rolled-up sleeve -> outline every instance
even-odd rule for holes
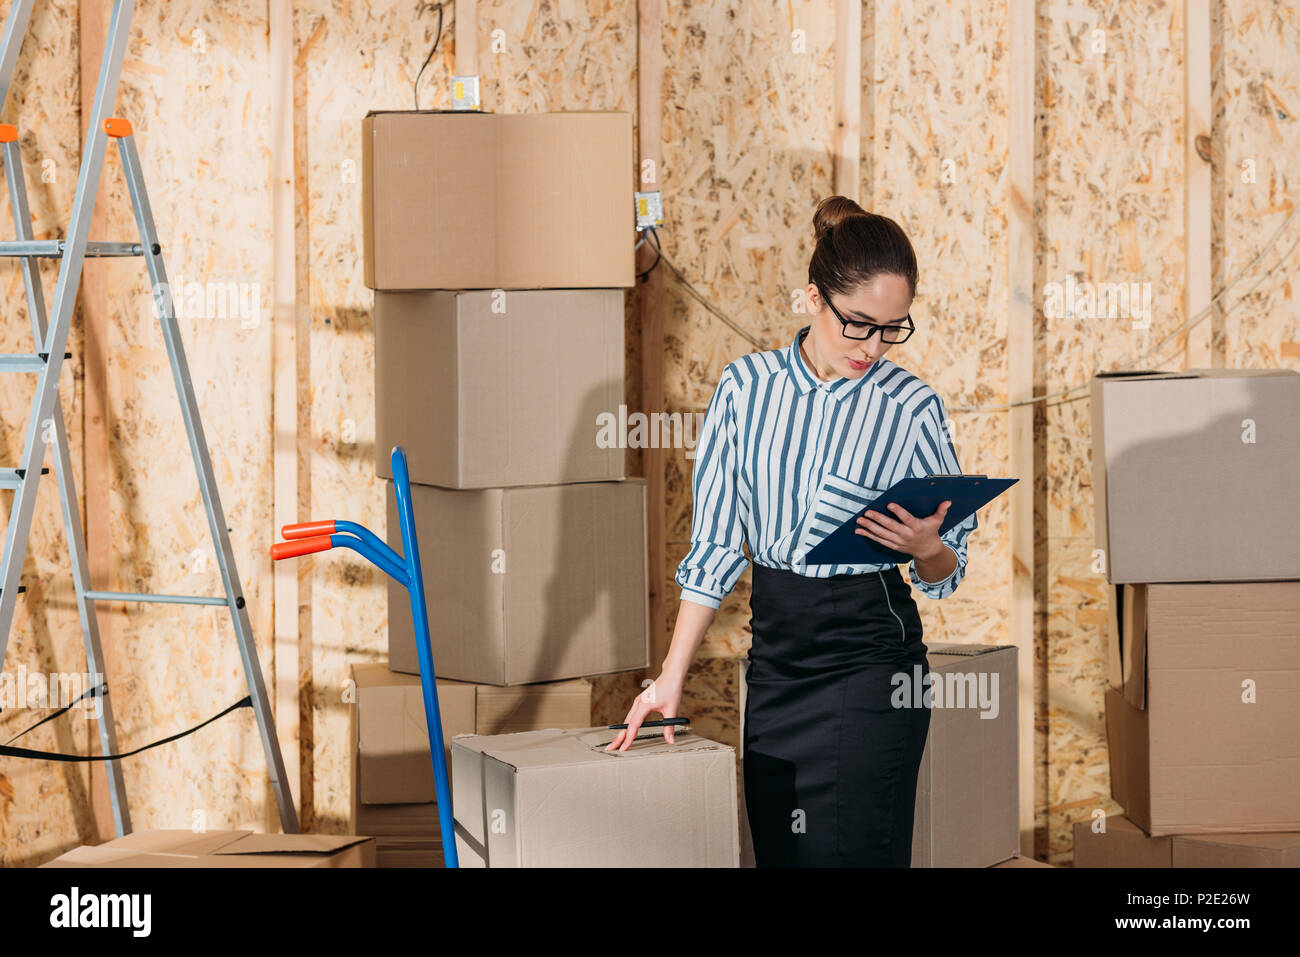
[[[941,399],[936,395],[918,416],[917,425],[919,429],[910,475],[925,476],[935,474],[961,474],[961,469],[947,427],[946,413]],[[964,577],[967,564],[967,537],[979,526],[976,512],[972,514],[940,536],[940,540],[956,554],[956,567],[948,577],[938,582],[928,582],[919,575],[914,558],[909,564],[909,577],[918,590],[932,599],[942,599],[952,594]]]
[[[675,580],[682,590],[681,598],[716,609],[734,587],[748,562],[742,549],[745,539],[737,493],[738,455],[739,445],[735,402],[739,384],[732,366],[728,364],[707,409],[696,446],[693,479],[693,515],[690,550],[677,568]]]

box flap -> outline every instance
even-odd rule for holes
[[[400,114],[413,115],[453,113],[464,115],[486,114],[491,115],[493,111],[487,110],[468,110],[434,109],[410,110],[381,109],[367,111],[365,118],[384,115]]]
[[[1140,710],[1146,708],[1148,620],[1148,586],[1142,584],[1126,585],[1119,586],[1122,592],[1120,626],[1122,685],[1125,699],[1133,707]]]
[[[1000,645],[949,643],[936,643],[927,643],[928,654],[936,654],[969,657],[976,656],[1016,647],[1012,645]]]
[[[200,856],[215,853],[222,847],[254,834],[250,830],[212,830],[199,833],[186,829],[164,829],[149,831],[136,831],[100,845],[97,847],[146,854],[164,854],[190,856]]]
[[[223,844],[211,852],[220,855],[255,855],[300,854],[329,855],[372,839],[366,836],[350,835],[301,834],[262,834],[243,832],[242,836]]]
[[[1117,371],[1096,373],[1096,378],[1114,382],[1143,379],[1148,380],[1156,379],[1235,378],[1248,377],[1300,375],[1296,370],[1273,368],[1194,368],[1185,370],[1169,371]]]
[[[701,751],[734,751],[733,747],[677,729],[675,744],[667,744],[658,728],[645,732],[624,752],[609,752],[604,750],[618,732],[603,727],[578,729],[552,729],[493,736],[457,736],[454,745],[489,755],[502,763],[521,771],[533,768],[591,764],[603,761],[660,758]]]

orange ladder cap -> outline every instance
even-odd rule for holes
[[[130,122],[126,118],[114,117],[106,120],[104,126],[105,131],[109,137],[119,138],[131,135],[133,131]]]
[[[0,124],[0,143],[6,143],[18,141],[18,132],[16,126],[9,124]]]

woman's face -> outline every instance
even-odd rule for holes
[[[812,318],[810,333],[805,343],[817,374],[824,380],[841,377],[860,378],[891,348],[891,344],[884,342],[878,332],[865,341],[844,336],[845,328],[821,295],[816,285],[809,283],[806,292]],[[882,274],[846,293],[832,296],[834,308],[849,322],[865,322],[883,325],[901,322],[908,314],[913,300],[907,280],[897,274]],[[865,334],[865,330],[850,329],[856,335]]]

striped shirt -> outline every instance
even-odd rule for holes
[[[748,561],[813,577],[884,571],[892,564],[809,564],[804,560],[809,550],[889,487],[906,477],[962,472],[945,424],[945,408],[937,393],[918,378],[882,356],[860,377],[821,382],[806,364],[798,346],[811,327],[803,327],[789,346],[742,356],[727,365],[707,410],[696,448],[693,481],[693,523],[690,548],[674,575],[683,598],[715,609],[736,584]],[[951,595],[965,575],[967,535],[979,526],[974,513],[940,537],[956,556],[956,569],[943,581],[927,582],[918,575],[914,560],[908,564],[909,576],[918,590],[936,600]]]

